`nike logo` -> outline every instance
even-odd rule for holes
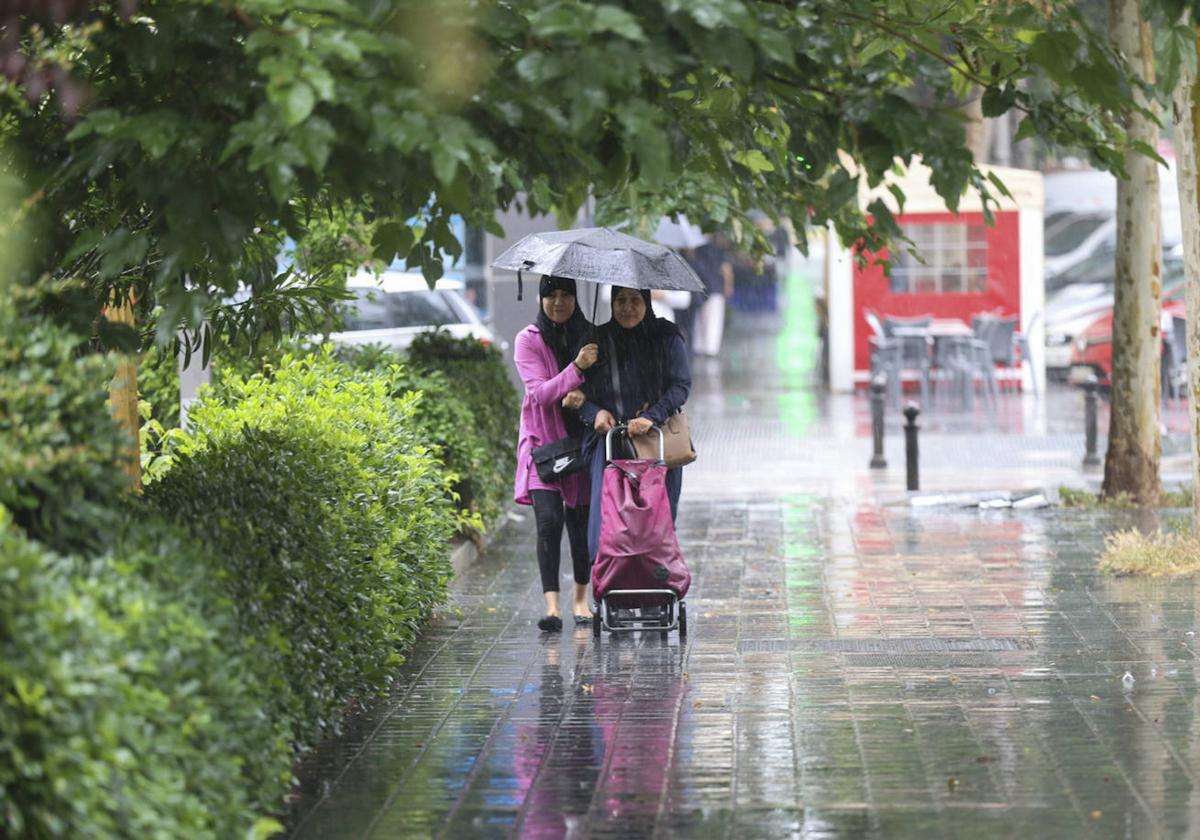
[[[557,474],[561,472],[565,469],[572,463],[573,459],[571,456],[564,456],[555,460],[552,471]]]

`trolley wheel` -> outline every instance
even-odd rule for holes
[[[687,622],[686,605],[681,602],[679,605],[678,628],[679,634],[681,638],[686,637],[687,633]]]
[[[594,638],[600,638],[601,634],[602,625],[599,607],[599,605],[592,615],[592,630]]]

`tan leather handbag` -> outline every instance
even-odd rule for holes
[[[663,436],[664,459],[668,468],[680,467],[692,463],[698,457],[691,438],[686,415],[681,411],[670,416],[662,426]],[[655,460],[659,457],[659,443],[656,434],[652,433],[631,439],[636,452],[636,458]]]

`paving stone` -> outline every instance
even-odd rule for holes
[[[542,609],[530,517],[508,523],[455,584],[452,605],[431,623],[397,676],[393,692],[307,758],[290,822],[294,838],[517,837],[809,838],[1191,836],[1199,835],[1200,685],[1195,659],[1200,603],[1195,581],[1110,580],[1095,573],[1104,534],[1134,521],[1121,511],[915,509],[887,504],[897,478],[871,476],[856,402],[848,438],[816,413],[806,429],[781,421],[777,372],[760,377],[697,382],[695,415],[702,457],[686,474],[678,533],[693,574],[688,638],[652,633],[592,637],[590,627],[546,637],[533,626]],[[1056,479],[1078,468],[1074,451],[1027,419],[1029,406],[1018,397],[990,427],[977,417],[930,419],[931,435],[960,465],[930,470],[935,481]],[[769,333],[734,336],[727,370],[739,371]],[[1030,471],[1028,452],[1058,452]],[[951,438],[971,428],[970,445]]]

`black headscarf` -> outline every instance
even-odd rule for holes
[[[606,358],[611,343],[619,358],[632,360],[637,368],[641,403],[655,403],[661,396],[667,380],[668,356],[668,344],[671,337],[682,335],[675,324],[666,319],[654,315],[651,303],[651,292],[646,289],[637,289],[645,304],[645,314],[641,322],[629,329],[622,327],[614,317],[598,328],[600,357],[596,369],[604,369],[612,361]],[[601,387],[608,388],[609,376],[601,375],[596,378],[597,383],[604,383]],[[614,302],[618,293],[624,287],[612,286],[612,298]]]
[[[576,283],[574,279],[549,275],[543,275],[539,283],[538,298],[538,309],[535,322],[546,344],[550,347],[561,370],[573,361],[582,345],[587,343],[587,334],[590,326],[584,317],[577,302],[575,309],[570,318],[564,324],[557,324],[546,315],[543,306],[543,299],[554,291],[563,290],[576,297]]]

